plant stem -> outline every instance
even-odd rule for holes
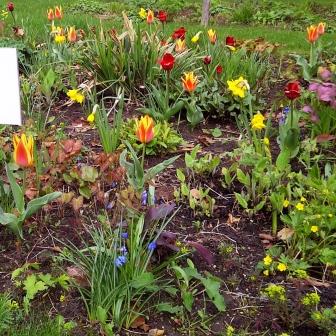
[[[143,143],[142,158],[141,162],[142,170],[144,170],[144,160],[146,152],[146,145],[147,144]]]
[[[277,215],[277,210],[273,210],[272,213],[272,235],[275,236],[276,236],[277,232],[277,221],[278,219],[277,217],[278,213]]]

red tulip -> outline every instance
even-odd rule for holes
[[[13,2],[9,2],[7,5],[7,8],[9,12],[13,12],[14,10],[14,6]]]
[[[232,36],[227,36],[226,39],[226,45],[230,46],[235,47],[236,42],[234,37]]]
[[[223,71],[223,67],[220,65],[219,64],[216,68],[216,73],[220,75]]]
[[[301,90],[300,85],[298,81],[295,81],[287,83],[286,88],[285,86],[284,92],[287,98],[291,100],[293,100],[299,97],[300,96],[300,92]]]
[[[160,10],[157,15],[158,20],[162,22],[163,23],[165,23],[167,20],[167,12],[166,12],[162,10]]]
[[[207,55],[209,56],[205,56],[203,59],[203,62],[205,65],[209,65],[211,62],[212,61],[211,56]]]
[[[161,68],[167,71],[169,71],[173,69],[174,65],[175,59],[173,55],[169,53],[165,53],[160,61]]]
[[[179,39],[183,39],[181,40],[185,39],[185,37],[186,31],[184,27],[179,27],[181,28],[176,29],[172,35],[172,37],[174,40]]]

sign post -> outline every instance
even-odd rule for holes
[[[0,124],[15,125],[22,125],[21,109],[20,98],[19,77],[18,62],[17,52],[15,48],[0,48]]]

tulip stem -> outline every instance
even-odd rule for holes
[[[295,101],[291,100],[291,104],[290,117],[290,127],[293,128],[293,120],[294,114],[293,116],[294,112],[294,102]]]
[[[23,195],[25,195],[26,187],[26,170],[27,169],[23,168],[22,173],[22,189]]]
[[[146,145],[144,142],[143,144],[142,157],[141,164],[143,171],[144,169],[144,160],[146,152]]]
[[[166,100],[166,109],[170,108],[169,107],[169,78],[170,73],[169,69],[166,73],[166,98],[165,96]]]

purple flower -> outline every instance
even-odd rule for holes
[[[124,246],[120,248],[120,252],[121,252],[123,256],[127,255],[128,252],[126,246]]]
[[[336,96],[336,85],[332,83],[321,83],[323,84],[317,83],[311,83],[309,86],[309,90],[316,93],[318,99],[325,102],[329,102],[331,106],[335,106]]]
[[[312,107],[308,105],[305,105],[302,110],[303,112],[308,113],[312,113],[313,111]]]
[[[115,260],[114,262],[116,267],[118,267],[118,268],[124,265],[127,261],[127,260],[126,256],[122,255],[123,256],[118,256]]]
[[[128,233],[127,232],[123,232],[122,234],[121,232],[121,238],[126,239],[128,239]]]
[[[148,250],[150,251],[154,251],[157,247],[157,243],[154,241],[148,244]]]
[[[148,194],[146,190],[144,190],[141,195],[141,204],[142,206],[146,206],[147,204],[147,202]]]

